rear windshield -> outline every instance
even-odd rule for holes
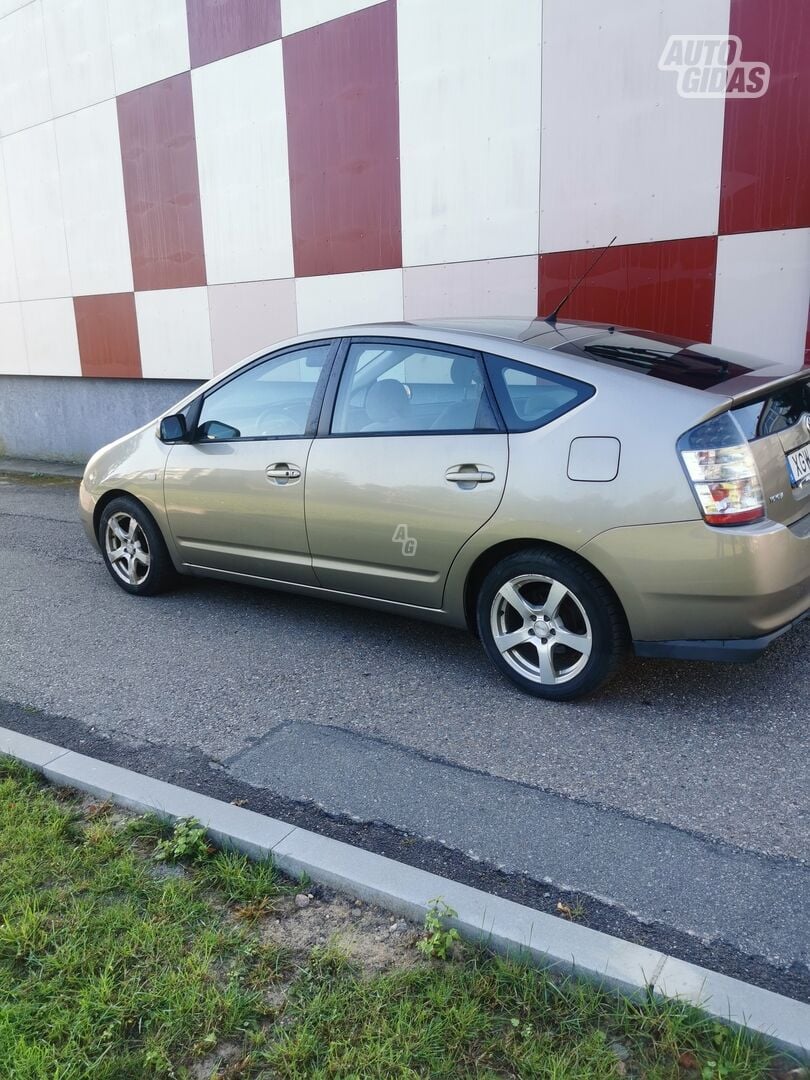
[[[733,360],[709,346],[657,335],[647,335],[643,332],[608,331],[595,337],[566,343],[557,347],[554,352],[563,352],[649,375],[655,378],[699,389],[710,389],[724,382],[748,373],[756,368],[756,360],[748,365],[739,362],[739,356]]]
[[[810,415],[810,373],[805,378],[760,399],[733,410],[734,415],[749,440],[772,435],[785,430],[796,424],[805,414]]]

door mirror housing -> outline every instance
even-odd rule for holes
[[[185,418],[182,414],[175,414],[161,418],[159,429],[159,439],[165,443],[176,443],[186,441],[188,437],[188,433]]]

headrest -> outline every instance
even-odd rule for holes
[[[473,385],[475,381],[476,368],[474,362],[471,358],[459,356],[452,361],[450,373],[451,380],[456,386],[469,387]]]
[[[365,401],[365,409],[370,421],[377,423],[385,422],[396,417],[403,415],[408,405],[408,394],[403,384],[394,379],[382,379],[372,384],[368,389]]]

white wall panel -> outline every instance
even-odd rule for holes
[[[215,283],[281,278],[293,275],[293,259],[284,85],[281,41],[277,41],[194,70],[192,79],[202,215],[208,282]]]
[[[403,316],[402,270],[397,269],[314,277],[296,278],[296,287],[299,333],[362,322],[401,320]]]
[[[658,71],[658,59],[671,33],[728,34],[729,0],[663,0],[659,3],[640,3],[636,0],[577,0],[544,0],[543,17],[542,157],[540,193],[540,251],[570,250],[605,244],[616,234],[620,245],[717,233],[725,101],[684,99],[677,95],[675,74]]]
[[[29,373],[33,375],[64,376],[81,376],[81,368],[73,301],[70,297],[21,303],[26,343]]]
[[[54,121],[58,149],[62,198],[72,289],[74,295],[109,293],[131,291],[133,286],[116,105],[113,99]]]
[[[135,298],[140,344],[142,373],[145,378],[192,379],[208,379],[213,375],[207,287],[195,287],[135,293]]]
[[[404,317],[408,319],[443,317],[533,315],[537,312],[538,262],[536,255],[487,261],[443,264],[432,266],[406,267],[404,271]]]
[[[50,76],[53,115],[58,116],[114,96],[115,92],[107,6],[107,0],[43,0],[44,25]]]
[[[297,320],[295,283],[292,278],[272,281],[259,281],[219,285],[208,288],[214,373],[220,372],[257,351],[297,334]]]
[[[403,263],[407,265],[485,259],[537,252],[540,139],[540,64],[541,6],[539,0],[506,0],[506,4],[480,0],[398,0],[398,61],[400,85],[400,141],[402,201]]]
[[[68,296],[71,292],[60,190],[56,143],[53,122],[48,122],[6,138],[2,143],[15,258],[20,299],[25,300]]]
[[[189,68],[189,50],[185,0],[109,0],[109,14],[116,93],[121,94],[136,88],[171,76]]]
[[[6,135],[49,119],[52,115],[51,99],[42,11],[42,0],[37,0],[0,20],[0,135]]]
[[[810,228],[723,236],[718,239],[718,246],[712,342],[800,367],[804,358],[810,301]]]
[[[21,304],[14,302],[0,304],[0,374],[29,374],[22,316]]]
[[[6,181],[2,142],[0,140],[0,303],[17,300],[19,296],[16,273]]]
[[[282,34],[288,35],[317,24],[331,20],[361,9],[372,6],[381,0],[281,0]]]

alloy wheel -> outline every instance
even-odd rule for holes
[[[491,606],[490,623],[494,643],[508,665],[524,677],[541,684],[553,685],[568,682],[581,673],[589,661],[593,646],[593,634],[590,621],[581,602],[566,585],[552,577],[536,574],[525,574],[511,579],[503,584],[496,593]]]
[[[119,512],[112,515],[107,522],[105,533],[105,549],[110,565],[117,576],[128,585],[139,586],[145,581],[150,571],[151,557],[148,541],[143,529],[135,517],[124,512]]]

